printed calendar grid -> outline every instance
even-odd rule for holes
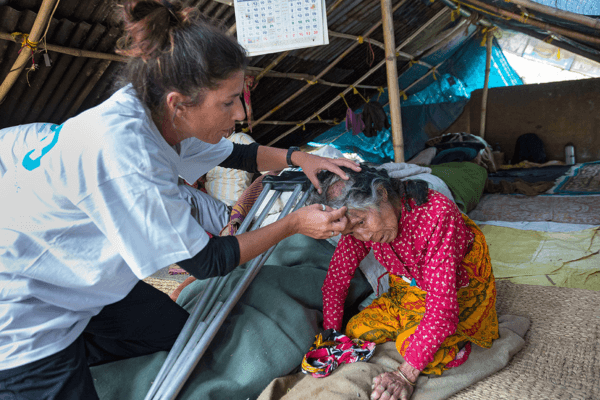
[[[235,0],[235,10],[238,41],[248,52],[250,56],[319,45],[328,44],[327,26],[324,0]]]

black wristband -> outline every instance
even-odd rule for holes
[[[289,168],[293,168],[297,167],[292,163],[291,157],[292,153],[296,151],[300,151],[300,148],[296,146],[291,146],[288,150],[286,157],[286,161],[288,165]]]

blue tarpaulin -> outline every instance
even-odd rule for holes
[[[435,66],[447,58],[435,73],[435,78],[431,75],[410,89],[408,100],[401,100],[402,125],[404,144],[404,158],[408,160],[425,148],[425,143],[429,137],[427,132],[440,132],[450,126],[460,115],[472,92],[483,87],[485,70],[486,48],[481,46],[482,36],[473,36],[465,40],[451,51],[443,49],[421,60]],[[365,161],[380,163],[392,161],[394,157],[391,129],[385,129],[376,136],[369,138],[363,134],[353,135],[345,129],[344,121],[314,139],[309,145],[318,146],[329,144],[346,153],[356,153]],[[498,44],[494,38],[492,53],[492,60],[488,87],[499,87],[521,85],[522,81],[506,60]],[[405,88],[428,72],[426,67],[415,64],[399,78],[400,89]],[[383,104],[388,102],[387,91],[379,97],[374,95],[373,99]],[[389,116],[389,104],[383,108]],[[354,112],[362,112],[360,108]]]

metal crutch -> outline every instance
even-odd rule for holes
[[[250,266],[225,302],[214,302],[230,276],[216,278],[212,278],[205,290],[199,295],[199,299],[183,329],[147,395],[145,399],[174,399],[208,347],[211,341],[222,324],[237,302],[273,251],[275,246],[252,261]],[[293,190],[293,194],[279,217],[282,218],[289,213],[300,192],[304,191],[304,194],[295,206],[294,210],[303,206],[312,188],[310,183],[302,172],[287,172],[279,176],[268,176],[263,180],[264,188],[252,209],[240,227],[237,233],[242,233],[246,230],[257,211],[271,189],[276,191],[254,225],[254,230],[263,222],[274,203],[278,199],[282,192]]]

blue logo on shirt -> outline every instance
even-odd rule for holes
[[[39,167],[41,163],[41,158],[53,148],[56,144],[58,140],[60,132],[64,124],[59,125],[55,125],[55,124],[50,127],[51,133],[46,136],[40,140],[40,145],[44,145],[41,149],[37,148],[30,151],[25,155],[22,164],[25,169],[31,171]],[[34,152],[38,152],[41,154],[35,158],[31,158]],[[46,143],[49,141],[47,145]]]

